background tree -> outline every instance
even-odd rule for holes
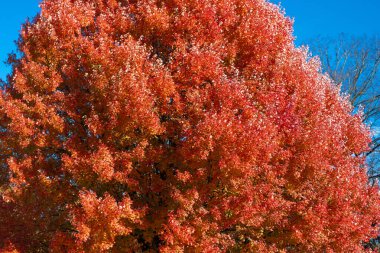
[[[323,71],[327,72],[334,81],[341,86],[342,92],[348,95],[350,101],[356,110],[363,110],[363,122],[370,126],[373,132],[371,148],[367,153],[368,157],[369,173],[370,179],[378,178],[380,175],[380,137],[379,133],[380,105],[380,41],[379,37],[351,36],[343,34],[335,38],[321,37],[316,38],[306,43],[310,46],[310,50],[321,59]]]
[[[13,70],[0,97],[0,144],[1,188],[0,211],[0,246],[4,252],[247,252],[358,252],[363,250],[362,243],[377,234],[380,210],[378,187],[368,185],[364,158],[358,155],[368,150],[369,134],[359,115],[352,115],[352,107],[328,77],[321,74],[318,61],[310,59],[306,50],[294,47],[291,23],[276,6],[262,0],[140,0],[47,0],[42,3],[41,12],[33,22],[24,25],[19,43],[21,57],[11,59]]]
[[[320,37],[315,39],[309,43],[311,51],[320,56],[323,71],[326,71],[337,84],[341,85],[342,91],[348,95],[351,102],[356,110],[363,110],[363,122],[372,128],[372,142],[369,151],[366,152],[367,158],[369,179],[373,184],[380,176],[380,138],[379,134],[380,104],[380,39],[377,37],[365,37],[367,36],[358,37],[342,34],[336,38],[324,38]],[[380,236],[376,236],[367,246],[379,249]]]

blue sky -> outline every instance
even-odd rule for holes
[[[16,47],[14,41],[18,40],[18,36],[21,26],[21,24],[25,22],[28,17],[32,18],[36,15],[39,10],[39,0],[13,0],[9,1],[5,0],[0,0],[0,78],[4,79],[6,75],[11,70],[4,63],[7,59],[7,55],[13,51],[15,51]]]
[[[286,15],[295,18],[295,24],[294,33],[297,38],[297,44],[319,35],[326,36],[333,36],[343,32],[355,35],[373,35],[375,34],[380,35],[380,0],[280,0],[271,0],[271,2],[277,3],[281,2],[281,4],[285,9]],[[7,73],[9,73],[9,68],[3,63],[7,58],[7,54],[15,50],[14,40],[17,40],[21,24],[25,21],[27,17],[32,17],[39,11],[38,4],[41,0],[16,0],[10,1],[0,0],[0,78],[4,79]]]
[[[310,39],[319,35],[326,36],[333,36],[341,33],[345,33],[353,35],[380,35],[380,0],[295,0],[269,0],[274,3],[281,3],[281,7],[285,8],[286,15],[295,18],[294,29],[294,33],[297,38],[297,43]]]

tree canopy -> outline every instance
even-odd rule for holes
[[[10,57],[13,70],[0,96],[0,246],[1,252],[358,252],[364,250],[362,243],[377,235],[380,210],[379,189],[368,184],[364,152],[369,149],[370,135],[359,114],[352,114],[352,106],[327,75],[321,74],[319,60],[310,57],[306,49],[295,47],[291,22],[278,7],[263,0],[44,0],[38,17],[23,26],[18,44],[21,55]]]

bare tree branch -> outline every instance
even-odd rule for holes
[[[374,133],[370,151],[366,154],[368,158],[369,172],[379,172],[380,164],[380,143],[379,130],[375,131],[380,125],[378,125],[380,118],[380,45],[380,37],[369,38],[365,37],[352,37],[343,34],[335,38],[327,38],[319,37],[307,43],[310,49],[314,54],[319,56],[322,64],[322,70],[330,75],[337,85],[342,85],[342,92],[347,93],[352,104],[356,111],[363,110],[363,122],[372,128]]]

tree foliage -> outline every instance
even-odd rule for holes
[[[351,115],[352,107],[347,99],[339,95],[339,90],[327,76],[321,74],[318,60],[310,57],[305,49],[295,47],[292,35],[292,24],[278,7],[262,0],[44,0],[41,6],[41,13],[31,22],[24,25],[18,45],[22,56],[10,58],[13,70],[0,97],[0,245],[2,252],[318,252],[360,252],[364,242],[377,234],[380,209],[378,188],[368,185],[363,152],[367,151],[370,136],[359,115]]]

